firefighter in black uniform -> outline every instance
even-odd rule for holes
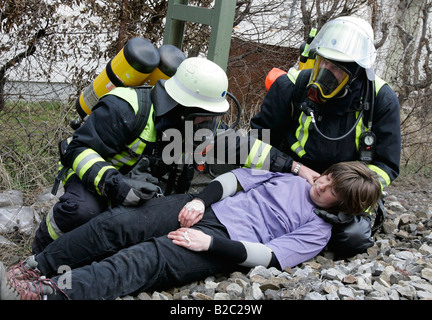
[[[63,234],[77,227],[103,211],[109,206],[123,205],[134,206],[143,201],[167,192],[165,186],[169,184],[170,192],[181,193],[187,192],[193,175],[193,165],[180,165],[163,161],[163,149],[172,141],[164,140],[164,134],[169,129],[175,129],[184,135],[186,121],[193,124],[192,132],[204,128],[214,133],[220,126],[222,117],[229,108],[227,98],[228,80],[224,71],[216,64],[204,58],[187,58],[179,65],[174,76],[167,80],[159,80],[154,87],[117,87],[100,99],[83,125],[74,132],[73,137],[60,142],[61,174],[65,192],[43,220],[36,232],[33,244],[33,253],[39,253],[51,242]],[[248,167],[262,168],[264,163],[261,158],[272,162],[271,169],[275,171],[287,171],[290,164],[288,157],[266,143],[253,139],[254,148],[251,157],[247,154],[240,160],[240,143],[250,144],[250,138],[236,135],[233,143],[227,147],[228,151],[237,153],[234,162],[239,164],[246,163]],[[258,150],[265,149],[265,155]],[[164,178],[166,185],[162,184]]]
[[[400,115],[399,101],[394,91],[385,82],[375,75],[373,65],[376,55],[376,50],[373,43],[373,32],[371,26],[363,19],[351,17],[340,17],[326,23],[315,37],[308,49],[315,54],[315,62],[312,69],[300,70],[291,69],[288,73],[279,76],[272,84],[262,104],[260,112],[251,120],[251,127],[259,130],[271,128],[271,144],[289,155],[292,161],[291,171],[312,182],[322,172],[332,164],[341,161],[360,160],[368,163],[370,169],[378,173],[383,188],[389,185],[399,174],[401,148]],[[336,224],[333,230],[333,248],[340,251],[342,255],[351,255],[363,251],[374,243],[371,237],[371,222],[370,215],[358,217],[349,232]]]

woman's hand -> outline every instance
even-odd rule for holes
[[[320,177],[320,174],[317,172],[302,164],[299,169],[298,173],[298,177],[299,176],[305,179],[309,182],[310,185],[313,185],[315,180]],[[293,169],[297,163],[298,162],[293,161]]]
[[[185,227],[188,228],[199,222],[202,218],[205,210],[205,207],[204,202],[198,199],[193,199],[193,200],[187,203],[181,210],[179,214],[178,219],[179,222],[181,227]]]
[[[206,251],[209,249],[211,241],[211,236],[206,234],[199,230],[187,228],[180,228],[175,231],[173,231],[168,234],[168,238],[173,240],[174,244],[181,246],[193,251]]]

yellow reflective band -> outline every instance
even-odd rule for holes
[[[105,95],[113,95],[123,99],[124,100],[130,104],[133,109],[135,114],[137,114],[138,110],[138,97],[136,92],[135,89],[126,87],[117,87],[112,90]]]
[[[256,166],[257,169],[262,169],[264,162],[268,155],[272,147],[271,145],[267,144],[266,145],[263,151],[260,156],[259,160]]]
[[[153,115],[154,111],[153,105],[151,105],[151,107],[147,121],[146,125],[143,131],[140,135],[140,137],[146,141],[151,142],[156,142],[156,132],[154,123],[153,119]]]
[[[146,146],[146,143],[145,143],[138,138],[137,137],[132,143],[128,145],[128,148],[134,152],[135,153],[139,155],[141,155],[143,152]]]
[[[356,127],[356,132],[355,139],[356,147],[357,151],[359,149],[360,141],[360,136],[363,132],[367,131],[367,127],[366,129],[363,122],[363,116],[359,121]],[[356,120],[358,117],[360,112],[358,110],[356,113]]]
[[[124,151],[123,150],[120,154],[116,154],[113,159],[123,164],[129,165],[130,166],[134,165],[137,161],[137,158],[132,157],[128,152]],[[116,164],[117,167],[122,167],[118,165],[120,164]],[[115,162],[113,161],[112,161],[113,163]]]
[[[290,68],[287,74],[288,78],[295,84],[296,82],[296,80],[299,74],[302,70],[297,70],[294,68]]]
[[[73,170],[78,174],[89,160],[96,158],[99,158],[103,160],[103,158],[93,150],[89,149],[86,149],[77,156],[74,161],[72,165]]]
[[[76,173],[71,169],[70,169],[66,172],[65,177],[63,181],[63,185],[65,184],[70,177],[74,174]]]
[[[53,213],[53,209],[52,207],[46,217],[46,223],[48,231],[49,234],[52,239],[55,240],[61,235],[64,233],[59,229],[54,220]]]
[[[304,148],[309,136],[309,129],[312,119],[311,117],[302,112],[299,117],[299,124],[300,124],[296,131],[296,137],[298,141],[291,146],[291,150],[295,152],[299,157],[303,157],[306,153],[305,149]]]
[[[96,163],[99,162],[105,162],[105,160],[98,154],[94,151],[89,149],[81,153],[75,160],[73,164],[73,168],[81,180],[88,169]]]
[[[47,215],[46,218],[46,223],[48,231],[49,234],[52,239],[55,240],[59,237],[55,232],[52,227],[50,222],[49,215]]]
[[[370,169],[378,174],[381,186],[381,189],[383,189],[386,187],[391,184],[390,178],[386,172],[380,168],[374,165],[370,164],[368,166]]]
[[[382,79],[375,75],[375,94],[378,95],[379,90],[386,84],[388,83],[386,82]]]
[[[99,195],[102,195],[101,191],[100,191],[98,186],[99,186],[100,181],[102,178],[104,174],[107,170],[112,169],[116,170],[116,168],[112,166],[106,166],[102,168],[101,169],[98,173],[94,181],[94,185],[96,190]]]
[[[250,167],[252,163],[252,161],[257,153],[260,146],[262,142],[261,141],[257,139],[254,143],[249,153],[246,161],[244,165],[246,167]]]

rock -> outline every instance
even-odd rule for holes
[[[214,295],[214,300],[231,300],[231,296],[227,293],[226,293],[219,292]]]
[[[421,277],[431,282],[432,282],[432,269],[430,268],[424,268],[421,272]]]
[[[315,292],[311,292],[309,293],[308,293],[304,299],[305,300],[327,300],[325,299],[327,298],[319,293]]]
[[[231,296],[234,298],[240,297],[243,292],[243,288],[239,285],[236,283],[230,283],[226,288],[226,292]]]
[[[264,296],[260,286],[258,283],[252,283],[252,285],[245,290],[245,299],[248,300],[262,300]]]

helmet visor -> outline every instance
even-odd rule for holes
[[[315,85],[318,89],[321,96],[325,99],[329,99],[333,97],[341,91],[349,81],[352,76],[350,72],[344,67],[334,62],[317,55],[315,63],[312,71],[310,80],[308,86]]]

